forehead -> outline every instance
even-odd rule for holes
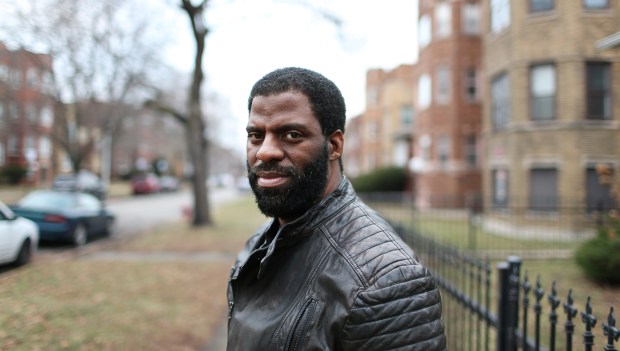
[[[252,101],[251,109],[249,114],[250,122],[258,120],[262,120],[265,122],[273,121],[273,122],[284,119],[293,119],[299,122],[304,121],[311,124],[315,123],[319,123],[313,111],[310,103],[308,97],[304,94],[296,90],[290,90],[283,93],[255,96]]]

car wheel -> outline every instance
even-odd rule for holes
[[[86,244],[87,240],[87,233],[86,229],[83,224],[78,224],[74,230],[73,235],[73,245],[77,247],[80,247]]]
[[[23,242],[19,252],[14,263],[17,266],[22,266],[30,262],[32,255],[32,246],[30,240],[27,240]]]

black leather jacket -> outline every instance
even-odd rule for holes
[[[360,201],[348,180],[343,179],[337,190],[296,220],[277,229],[277,220],[267,224],[250,238],[245,249],[240,253],[231,273],[228,290],[229,309],[228,350],[259,350],[263,351],[286,350],[444,350],[446,346],[439,293],[434,280],[427,269],[418,262],[411,250],[382,218]],[[277,232],[269,245],[262,245],[269,230]]]

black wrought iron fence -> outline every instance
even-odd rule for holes
[[[442,243],[422,235],[402,222],[392,222],[400,235],[415,248],[417,253],[432,271],[441,290],[444,307],[444,317],[449,350],[496,350],[500,351],[533,350],[553,351],[558,350],[593,350],[596,341],[602,351],[615,351],[620,332],[617,327],[613,307],[597,307],[596,312],[588,297],[581,312],[576,304],[570,289],[563,302],[558,294],[554,280],[549,291],[545,291],[539,277],[533,284],[527,273],[521,273],[522,259],[516,256],[509,256],[506,261],[496,262]],[[493,274],[492,264],[496,267],[497,275]]]

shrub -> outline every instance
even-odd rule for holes
[[[6,179],[9,183],[14,185],[20,183],[22,179],[26,176],[27,172],[27,168],[19,165],[8,165],[3,167],[1,171],[2,178]]]
[[[599,234],[598,237],[587,241],[580,246],[575,253],[575,257],[578,264],[590,278],[599,283],[616,285],[620,283],[620,239],[616,238],[611,239]]]
[[[357,192],[377,192],[400,191],[405,190],[407,175],[406,170],[402,167],[384,167],[386,168],[381,168],[369,173],[362,175],[351,180],[354,188]]]

